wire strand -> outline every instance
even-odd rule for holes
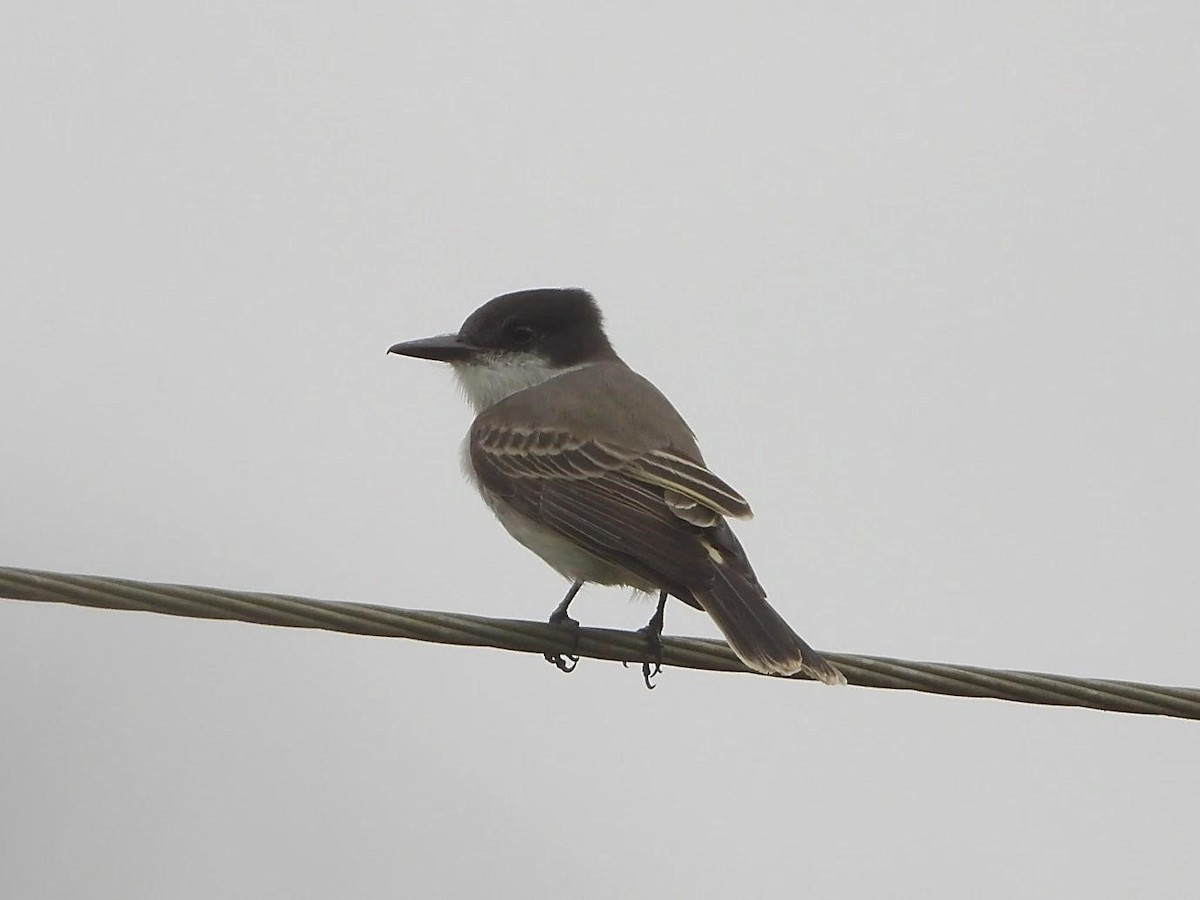
[[[644,637],[634,632],[580,627],[576,646],[562,628],[547,623],[405,609],[379,605],[317,600],[292,596],[0,567],[0,596],[16,600],[63,603],[97,608],[135,610],[187,617],[228,620],[466,646],[480,646],[536,654],[572,653],[585,657],[633,663],[648,661],[648,650]],[[1158,686],[1131,682],[993,669],[822,651],[823,655],[841,669],[850,685],[1083,708],[1200,720],[1200,689]],[[695,638],[663,637],[663,666],[726,672],[751,673],[722,641]]]

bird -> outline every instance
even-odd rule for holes
[[[664,611],[669,595],[709,615],[739,659],[752,671],[779,676],[805,675],[828,684],[846,683],[841,672],[807,644],[769,603],[742,546],[726,520],[751,518],[750,503],[706,465],[692,430],[663,393],[618,356],[606,334],[601,309],[592,295],[581,288],[536,288],[498,295],[470,314],[457,332],[393,344],[387,353],[448,363],[476,414],[462,447],[463,471],[508,533],[572,583],[549,622],[579,630],[568,608],[584,583],[627,587],[659,597],[656,611],[643,631],[654,654],[655,668],[642,664],[647,687],[661,670]],[[547,654],[547,659],[570,672],[579,657]]]

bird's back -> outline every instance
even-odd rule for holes
[[[511,395],[480,414],[475,426],[485,428],[496,422],[509,426],[518,423],[527,428],[552,428],[567,431],[582,439],[594,439],[635,452],[670,448],[681,455],[703,465],[702,456],[690,427],[666,397],[649,381],[621,362],[613,361],[583,366]],[[588,399],[585,405],[580,403],[581,394]]]

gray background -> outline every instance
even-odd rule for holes
[[[519,617],[546,616],[564,588],[552,571],[505,536],[460,477],[456,449],[470,417],[444,369],[383,354],[393,341],[450,330],[490,295],[533,285],[583,285],[602,300],[618,350],[669,394],[699,433],[711,465],[752,500],[758,516],[739,531],[777,606],[819,648],[1199,686],[1200,510],[1197,15],[1195,4],[747,5],[401,4],[65,3],[10,8],[0,41],[3,329],[0,333],[0,563]],[[766,896],[1184,897],[1194,893],[1199,734],[1194,723],[667,670],[652,694],[633,670],[588,660],[566,678],[530,655],[0,601],[0,896],[15,897]],[[619,590],[589,588],[575,609],[587,623],[636,628],[650,612]],[[668,632],[713,635],[704,616],[673,604]]]

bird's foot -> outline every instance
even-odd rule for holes
[[[567,614],[566,610],[561,608],[555,610],[548,620],[550,624],[567,629],[571,637],[570,651],[565,654],[561,653],[547,653],[543,654],[546,661],[554,665],[562,672],[569,673],[573,671],[577,665],[580,657],[575,653],[578,643],[580,626],[578,621]]]
[[[655,689],[652,679],[660,674],[662,669],[663,646],[661,636],[664,625],[664,614],[668,591],[660,591],[657,607],[648,624],[637,632],[645,637],[648,647],[651,659],[642,663],[642,674],[647,689]]]
[[[662,622],[655,623],[652,619],[652,622],[637,632],[645,637],[652,659],[642,663],[642,673],[645,685],[649,689],[655,689],[652,679],[661,673],[662,665],[663,647],[661,637]]]

